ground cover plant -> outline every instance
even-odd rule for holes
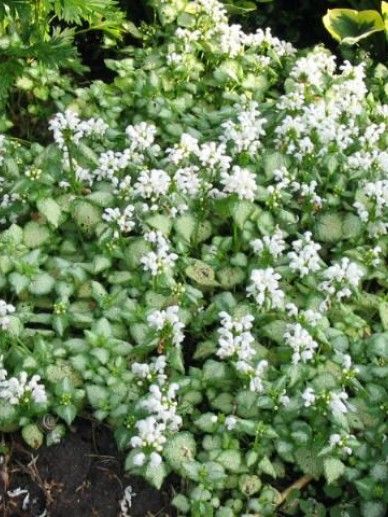
[[[1,304],[0,426],[3,432],[19,429],[30,447],[58,443],[78,414],[86,410],[113,428],[117,442],[126,455],[125,468],[159,488],[172,472],[180,479],[173,502],[179,515],[212,516],[297,514],[385,516],[388,499],[387,431],[388,311],[386,263],[388,187],[387,116],[383,84],[369,78],[374,73],[363,64],[340,63],[322,46],[302,52],[263,29],[249,35],[229,23],[223,5],[215,0],[153,1],[156,23],[141,32],[143,47],[127,48],[125,58],[107,63],[118,76],[110,85],[97,80],[89,88],[79,88],[66,108],[47,122],[54,143],[22,145],[6,135],[0,136],[1,200],[0,270]]]

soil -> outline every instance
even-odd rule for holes
[[[149,486],[139,477],[126,475],[123,469],[124,458],[117,450],[112,432],[109,428],[84,419],[78,419],[67,436],[58,445],[44,446],[37,450],[28,449],[18,434],[7,436],[3,445],[6,452],[1,456],[0,487],[0,514],[6,517],[115,517],[126,514],[120,514],[120,503],[126,487],[130,485],[135,493],[129,513],[130,517],[173,517],[176,512],[168,505],[171,498],[171,483],[165,483],[166,487],[161,493]],[[20,495],[16,495],[19,488]]]

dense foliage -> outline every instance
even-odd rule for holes
[[[337,63],[335,57],[321,46],[301,52],[262,28],[249,35],[229,23],[223,7],[217,0],[153,0],[157,21],[141,32],[143,47],[127,48],[124,59],[107,61],[117,75],[111,85],[98,81],[61,98],[63,109],[47,122],[54,143],[25,145],[6,135],[0,135],[1,206],[0,263],[0,347],[0,423],[2,431],[20,430],[31,447],[60,440],[75,417],[86,409],[115,428],[117,443],[127,453],[126,468],[159,488],[169,473],[178,474],[183,483],[173,501],[180,515],[209,516],[274,515],[278,512],[312,515],[384,516],[388,501],[387,433],[388,313],[386,262],[388,249],[387,108],[381,67],[377,74],[363,64]]]

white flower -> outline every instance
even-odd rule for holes
[[[272,308],[278,308],[283,305],[284,293],[279,287],[279,280],[281,279],[281,275],[275,272],[272,267],[265,269],[256,269],[252,271],[250,279],[251,283],[247,288],[248,296],[252,296],[258,305],[262,307],[267,301]]]
[[[0,326],[2,330],[6,330],[9,328],[10,322],[9,315],[14,313],[15,312],[15,308],[12,304],[8,304],[5,300],[0,299]]]
[[[101,119],[96,119],[92,118],[85,121],[81,121],[77,113],[69,109],[62,113],[57,113],[50,121],[49,128],[53,133],[54,140],[61,149],[64,150],[68,141],[77,144],[84,137],[95,135],[103,136],[108,128],[107,124]]]
[[[347,444],[349,439],[354,438],[353,436],[349,435],[341,435],[337,433],[334,433],[330,435],[329,440],[329,445],[331,449],[338,449],[344,452],[345,454],[350,455],[352,454],[352,450],[350,446],[348,445]]]
[[[170,252],[170,244],[160,231],[152,231],[144,235],[144,238],[154,246],[155,250],[147,253],[141,257],[140,261],[146,271],[150,272],[152,276],[156,276],[163,272],[171,269],[174,265],[178,257],[175,253]]]
[[[242,168],[238,166],[234,166],[230,173],[224,171],[221,174],[221,182],[224,187],[223,192],[227,194],[237,194],[239,199],[246,199],[252,201],[254,200],[257,190],[255,174],[245,168]]]
[[[215,142],[206,142],[200,146],[198,153],[198,157],[203,167],[206,167],[210,169],[219,169],[222,171],[226,171],[229,169],[232,159],[230,156],[226,155],[226,146],[224,143],[218,144]]]
[[[199,167],[192,165],[184,168],[177,169],[174,176],[174,180],[177,186],[177,190],[192,197],[196,196],[200,190],[201,184],[201,180],[199,176]]]
[[[115,223],[119,227],[120,231],[124,233],[130,233],[135,226],[135,222],[133,220],[133,216],[135,208],[133,205],[127,205],[123,211],[118,208],[106,208],[102,216],[103,220],[108,222]]]
[[[148,316],[147,320],[150,326],[154,329],[159,332],[168,330],[170,334],[171,341],[175,346],[179,346],[184,339],[184,334],[182,331],[185,326],[179,319],[179,306],[170,306],[164,310],[157,310],[152,313]]]
[[[225,426],[228,431],[230,431],[234,429],[237,423],[237,419],[233,416],[229,416],[225,418]]]
[[[125,131],[128,138],[130,142],[131,149],[134,150],[144,151],[148,149],[154,144],[155,138],[157,131],[155,125],[144,122],[142,122],[135,125],[128,125]]]
[[[348,394],[344,391],[339,392],[330,392],[330,397],[329,406],[334,416],[339,415],[347,413],[350,407],[347,401],[348,399]]]
[[[286,248],[286,244],[284,238],[284,233],[277,227],[273,235],[271,236],[265,236],[260,239],[256,239],[250,242],[250,244],[255,254],[260,255],[265,251],[275,258],[281,255],[285,248]]]
[[[221,141],[226,143],[230,142],[238,153],[247,152],[252,156],[256,154],[261,145],[260,138],[265,135],[265,130],[263,129],[266,119],[261,117],[257,102],[253,102],[245,109],[238,105],[239,112],[236,122],[229,120],[222,124],[223,133],[220,137]]]
[[[258,393],[262,392],[264,387],[263,384],[262,375],[263,377],[264,372],[268,367],[268,363],[266,360],[262,360],[257,364],[252,377],[250,381],[249,386],[250,391],[252,391]]]
[[[44,385],[39,383],[41,379],[39,375],[33,375],[29,381],[27,373],[23,371],[16,377],[6,378],[6,370],[3,369],[2,364],[2,360],[1,358],[0,370],[1,374],[0,379],[0,399],[4,399],[13,405],[17,405],[21,402],[27,402],[31,401],[37,404],[45,404],[47,401],[47,397]]]
[[[301,361],[304,363],[312,359],[316,348],[318,348],[318,344],[307,331],[299,323],[287,325],[287,331],[284,335],[287,345],[293,349],[292,362],[293,364],[297,364]]]
[[[144,465],[146,461],[146,457],[144,453],[142,452],[140,452],[133,456],[133,464],[140,467]]]
[[[313,388],[309,387],[307,387],[302,394],[302,398],[304,402],[304,406],[307,407],[313,406],[316,400],[316,396],[314,391]]]
[[[308,274],[320,270],[321,266],[320,264],[321,260],[318,252],[322,247],[311,239],[311,232],[305,232],[302,238],[293,242],[292,245],[294,251],[289,252],[287,255],[290,260],[290,268],[294,271],[298,271],[301,277],[303,277]]]
[[[153,169],[151,170],[143,170],[140,174],[134,186],[134,193],[138,196],[146,199],[153,198],[157,198],[163,195],[167,195],[171,181],[170,177],[165,171],[158,169]]]
[[[363,275],[362,269],[355,263],[350,261],[348,257],[344,257],[338,262],[326,269],[323,274],[324,280],[320,285],[321,288],[330,295],[335,295],[339,301],[340,300],[345,297],[349,297],[351,294],[353,289],[357,288]]]
[[[236,355],[239,360],[248,361],[252,358],[255,352],[251,345],[254,341],[254,337],[249,331],[252,327],[254,319],[252,315],[247,315],[235,320],[226,312],[221,312],[219,315],[221,319],[221,326],[218,330],[219,337],[218,342],[219,347],[216,353],[220,358],[225,359]]]

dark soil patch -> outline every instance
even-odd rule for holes
[[[6,452],[2,457],[0,476],[0,513],[6,517],[116,517],[120,515],[120,503],[126,486],[131,485],[135,494],[130,511],[131,517],[172,517],[176,513],[169,505],[171,486],[167,483],[164,491],[160,492],[146,484],[144,480],[138,477],[126,475],[123,469],[123,457],[117,450],[112,432],[109,428],[84,419],[79,419],[61,443],[49,447],[45,446],[36,451],[28,448],[17,434],[6,437],[5,446]]]

